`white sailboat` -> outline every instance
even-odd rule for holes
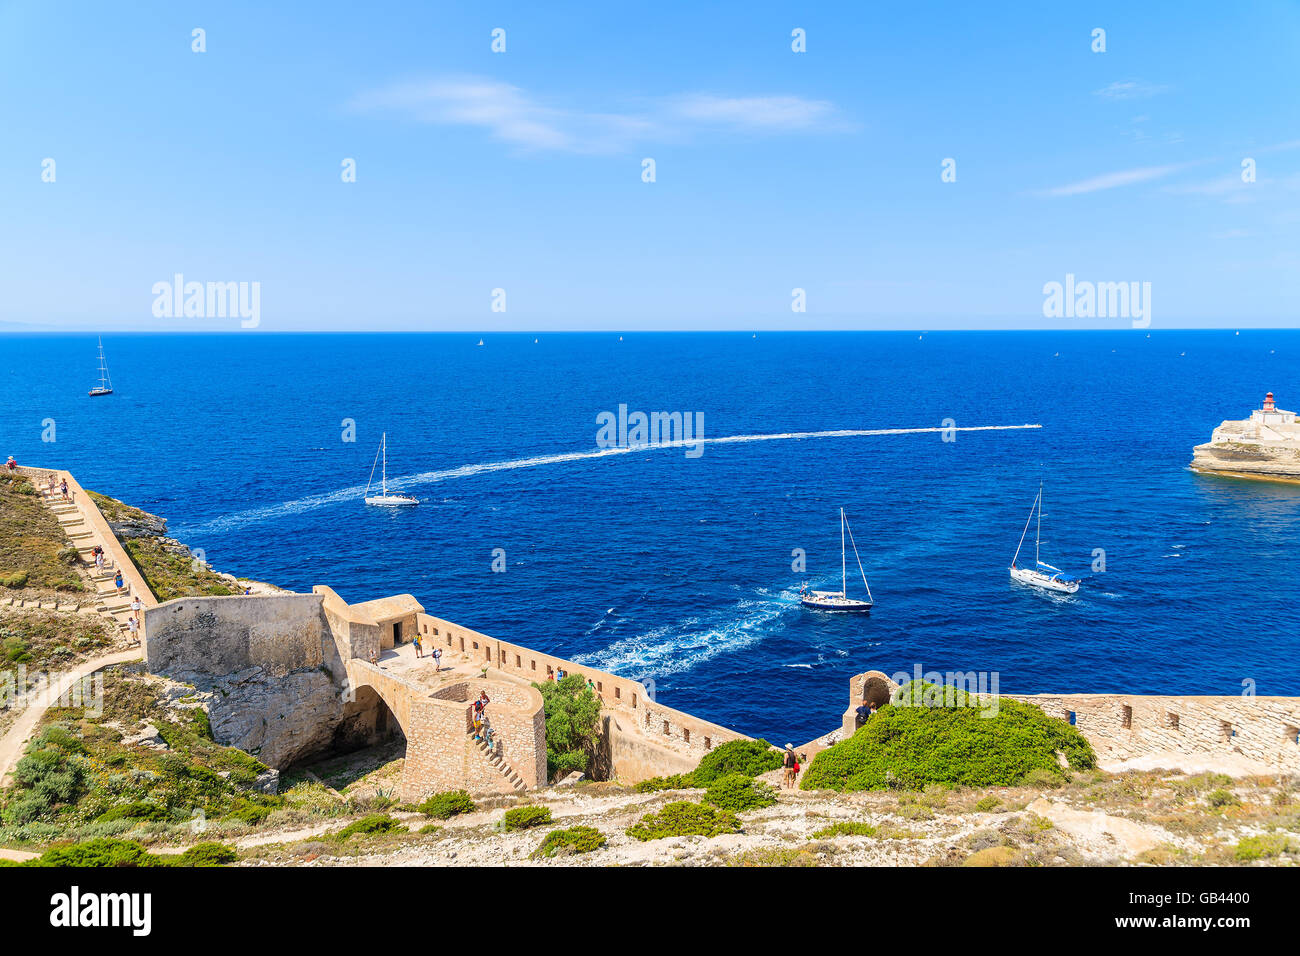
[[[418,499],[412,496],[388,492],[386,484],[386,431],[381,437],[381,445],[366,488],[365,504],[377,506],[394,506],[415,505],[419,503]],[[373,481],[373,473],[377,464],[378,466],[382,457],[381,484],[381,494],[377,496],[369,496],[368,492]]]
[[[112,394],[113,390],[106,363],[105,355],[102,344],[102,337],[99,337],[99,384],[88,391],[88,395],[92,397],[104,395]]]
[[[844,509],[840,508],[841,520],[842,587],[840,592],[811,590],[805,585],[800,591],[800,601],[803,606],[817,610],[847,612],[867,612],[873,607],[873,601],[869,587]],[[852,545],[867,595],[867,601],[847,598],[846,573],[846,549],[845,534],[847,530],[848,542]]]
[[[1040,560],[1042,506],[1042,485],[1040,481],[1040,489],[1032,507],[1015,554],[1010,566],[1010,577],[1015,581],[1042,589],[1056,592],[1073,594],[1078,590],[1080,582],[1066,575],[1062,570]],[[1036,528],[1035,561],[1033,569],[1018,567],[1016,563],[1025,539],[1030,522],[1034,520],[1036,514],[1038,519]]]

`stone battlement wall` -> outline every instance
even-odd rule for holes
[[[322,618],[320,596],[289,594],[180,598],[143,611],[145,658],[148,669],[155,673],[222,676],[256,666],[273,676],[284,676],[291,671],[322,666],[325,661],[323,638],[328,639],[328,630]]]
[[[1059,695],[1002,695],[1000,696],[1037,705],[1050,715],[1072,721],[1105,762],[1168,753],[1197,754],[1222,757],[1236,755],[1265,766],[1292,771],[1300,770],[1300,697],[1158,696],[1091,694]]]
[[[463,653],[482,664],[528,681],[544,682],[560,668],[567,674],[579,674],[591,680],[605,709],[616,715],[615,726],[625,735],[629,733],[643,737],[663,751],[664,768],[677,768],[687,761],[691,770],[700,757],[719,744],[734,740],[751,738],[734,730],[657,703],[643,683],[593,668],[583,664],[497,639],[438,617],[422,613],[417,616],[420,635],[427,648],[441,647],[454,653]],[[620,771],[616,752],[613,756],[615,774],[626,780],[645,778],[629,767],[627,773]],[[643,776],[679,771],[675,769],[659,769]],[[638,762],[652,763],[648,757]]]

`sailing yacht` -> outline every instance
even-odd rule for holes
[[[800,589],[800,600],[802,605],[815,610],[849,612],[867,612],[874,606],[869,587],[844,509],[840,508],[841,520],[842,587],[840,592],[809,590],[806,585]],[[847,598],[846,575],[846,549],[845,535],[847,529],[848,542],[852,545],[867,595],[867,601]]]
[[[112,394],[113,390],[106,363],[105,355],[102,344],[102,336],[99,339],[99,384],[88,391],[88,395],[92,397]]]
[[[1010,567],[1010,576],[1013,580],[1042,589],[1057,592],[1073,594],[1078,590],[1080,582],[1066,575],[1062,570],[1040,560],[1042,505],[1042,485],[1040,481],[1040,489],[1032,507],[1015,554]],[[1016,563],[1025,539],[1030,522],[1034,520],[1036,514],[1038,519],[1036,529],[1035,554],[1035,563],[1033,568],[1018,567]]]
[[[418,499],[412,496],[388,492],[386,484],[386,432],[382,435],[380,448],[376,458],[366,490],[365,504],[377,506],[394,506],[415,505],[419,503]],[[373,471],[380,462],[382,456],[381,485],[381,494],[376,496],[369,496],[368,492],[373,481]]]

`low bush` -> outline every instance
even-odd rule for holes
[[[458,790],[438,793],[428,798],[416,808],[419,813],[438,819],[448,819],[453,816],[474,811],[477,807],[464,790]]]
[[[51,847],[36,859],[28,861],[28,865],[44,867],[136,867],[153,865],[156,859],[137,842],[103,838],[74,844]]]
[[[812,834],[812,839],[824,839],[842,836],[875,836],[879,829],[874,825],[862,822],[848,821],[841,821],[818,830]]]
[[[705,804],[683,801],[666,804],[658,813],[645,814],[640,821],[627,829],[627,834],[637,840],[646,841],[676,836],[697,835],[708,837],[739,831],[739,822],[734,813]]]
[[[1214,790],[1207,794],[1206,799],[1210,807],[1219,809],[1240,804],[1239,798],[1230,791],[1222,788]]]
[[[637,783],[634,789],[640,793],[647,793],[673,789],[688,789],[696,787],[692,774],[675,774],[677,775],[653,777]]]
[[[158,804],[145,801],[138,801],[112,807],[97,818],[97,822],[105,823],[120,820],[162,821],[171,819],[171,814],[165,807]]]
[[[736,740],[719,745],[704,756],[691,776],[695,786],[707,786],[719,777],[731,774],[741,774],[752,778],[782,766],[782,753],[774,749],[766,740]]]
[[[1297,847],[1292,845],[1288,835],[1279,833],[1243,838],[1234,849],[1234,855],[1237,860],[1247,862],[1276,857],[1283,853],[1296,851]]]
[[[510,809],[505,813],[503,822],[505,831],[516,831],[552,823],[552,818],[551,810],[547,807],[535,806],[525,806]]]
[[[770,806],[776,803],[776,794],[772,787],[740,773],[732,773],[717,778],[707,788],[704,801],[721,809],[735,813]]]
[[[100,838],[79,843],[52,847],[33,860],[27,861],[24,865],[42,867],[150,867],[166,866],[181,867],[217,866],[233,862],[237,857],[236,851],[228,845],[212,842],[196,844],[178,855],[155,855],[150,853],[138,842],[125,840]]]
[[[178,865],[187,866],[219,866],[236,861],[237,854],[234,848],[227,845],[215,842],[203,842],[190,847],[180,854]]]
[[[956,688],[911,681],[896,692],[893,699],[851,737],[817,754],[804,775],[801,788],[846,791],[891,789],[922,790],[928,785],[976,787],[1015,786],[1034,775],[1035,780],[1059,783],[1067,778],[1055,755],[1062,752],[1072,771],[1095,768],[1095,753],[1076,728],[1030,704],[1001,698],[995,715],[982,707],[980,701]]]
[[[579,854],[595,851],[605,846],[608,840],[600,831],[592,827],[579,825],[565,829],[554,830],[549,833],[542,843],[530,856],[537,858],[546,858]]]
[[[407,832],[408,828],[387,814],[376,813],[366,815],[343,828],[334,835],[335,839],[344,841],[355,835],[371,836],[389,833]]]

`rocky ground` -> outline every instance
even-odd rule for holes
[[[1162,772],[1133,772],[1117,775],[1093,771],[1058,789],[1016,788],[913,794],[780,791],[776,805],[740,814],[742,831],[709,838],[694,835],[641,842],[623,832],[645,814],[676,800],[700,800],[702,790],[642,794],[614,785],[596,783],[544,790],[522,799],[499,798],[490,806],[442,822],[415,813],[392,813],[410,832],[353,837],[340,843],[327,835],[342,828],[343,821],[278,840],[269,833],[242,847],[240,865],[521,866],[699,865],[703,866],[1150,865],[1295,864],[1300,861],[1300,779],[1263,777],[1238,780],[1212,774],[1192,776]],[[576,825],[595,827],[608,839],[604,848],[585,854],[538,860],[530,856],[551,829]],[[529,804],[549,807],[554,823],[519,832],[505,832],[501,823],[508,807]],[[862,835],[833,835],[823,832],[835,823],[865,824]]]

